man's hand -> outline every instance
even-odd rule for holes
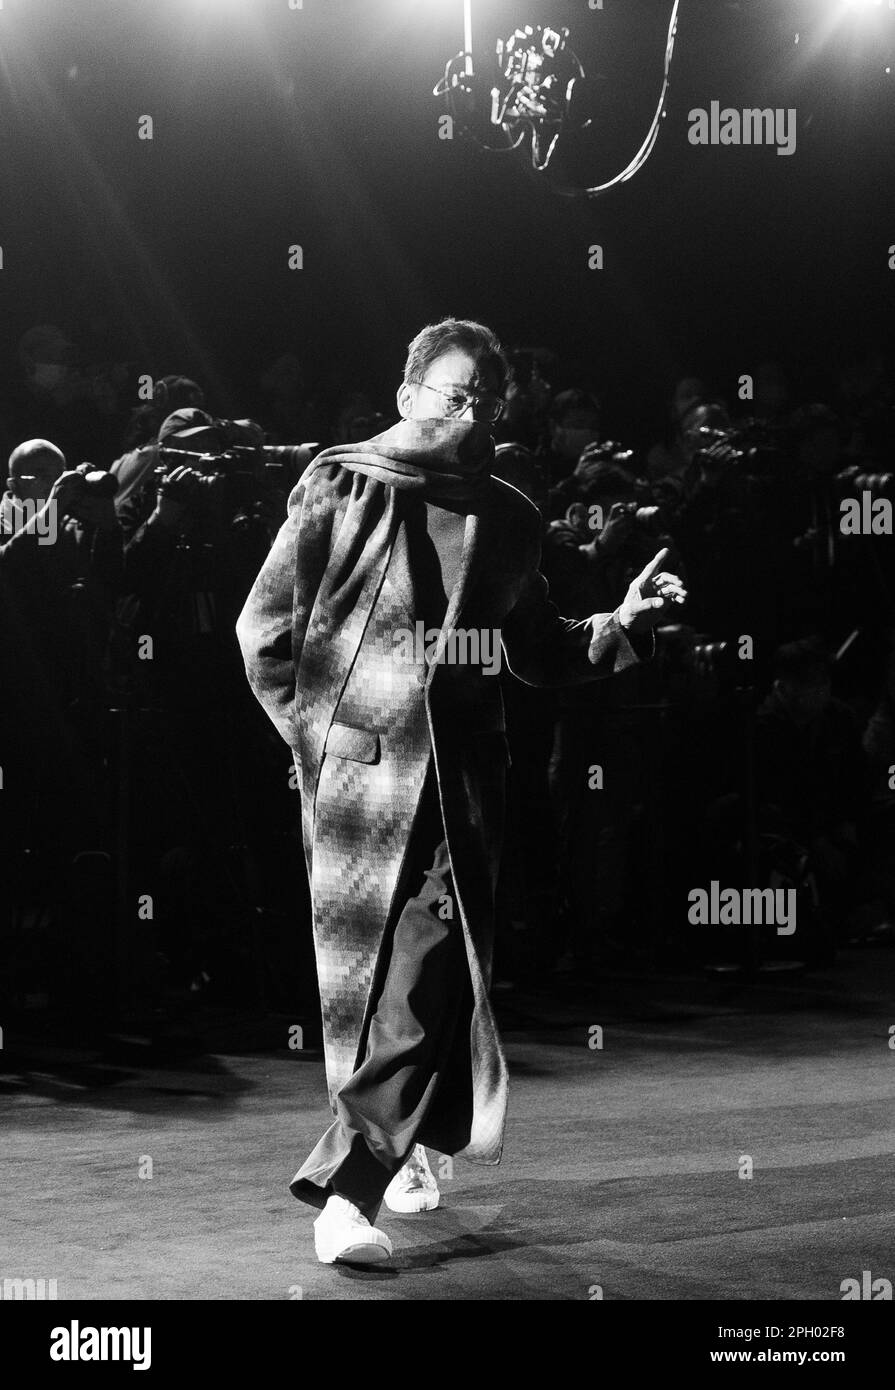
[[[118,524],[112,495],[91,490],[86,480],[88,475],[100,472],[91,463],[83,463],[75,469],[63,472],[52,487],[47,503],[53,502],[62,516],[70,516],[83,523],[112,531]]]
[[[197,499],[201,483],[201,476],[188,465],[180,465],[168,473],[158,488],[154,518],[161,526],[176,530],[183,529],[191,519],[192,509]]]
[[[680,579],[676,576],[659,569],[669,552],[667,547],[660,550],[632,582],[618,611],[620,623],[624,630],[645,631],[658,625],[673,604],[683,604],[687,596]]]
[[[83,498],[85,487],[83,473],[75,468],[63,472],[57,479],[53,485],[47,499],[48,503],[52,502],[63,516],[70,514],[79,500]]]
[[[626,503],[616,502],[612,506],[601,531],[597,533],[587,547],[581,548],[591,550],[595,556],[607,557],[616,554],[630,538],[634,529],[634,520]]]
[[[579,484],[582,491],[598,479],[601,472],[605,470],[606,460],[605,445],[598,442],[594,442],[586,447],[576,463],[572,476]]]

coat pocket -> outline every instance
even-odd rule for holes
[[[379,762],[381,753],[380,734],[375,731],[358,728],[335,722],[329,728],[324,749],[325,753],[350,760],[373,764]]]

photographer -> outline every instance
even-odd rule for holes
[[[684,494],[675,523],[682,550],[698,598],[692,621],[701,629],[716,633],[745,633],[775,641],[789,635],[794,616],[789,598],[792,586],[795,526],[793,500],[797,485],[797,471],[786,434],[753,420],[733,428],[722,402],[701,400],[692,405],[682,425],[689,463],[683,478]]]
[[[9,456],[7,488],[0,500],[0,536],[8,537],[17,533],[37,510],[45,505],[54,484],[66,468],[65,456],[56,445],[45,439],[32,439],[16,447]]]
[[[550,446],[544,457],[544,466],[550,485],[547,514],[552,520],[561,517],[572,503],[580,500],[590,481],[594,464],[588,448],[598,444],[600,436],[600,406],[595,397],[584,390],[571,389],[559,393],[554,399],[549,416]]]
[[[198,990],[244,974],[245,904],[240,894],[246,846],[264,844],[272,816],[280,828],[293,807],[278,742],[250,696],[234,631],[237,618],[285,509],[286,498],[308,451],[298,447],[268,448],[257,423],[216,420],[197,408],[183,408],[166,417],[159,430],[156,467],[131,501],[133,515],[143,517],[125,548],[126,591],[119,608],[118,635],[122,664],[136,703],[130,758],[134,827],[131,837],[144,879],[160,895],[159,942],[171,967],[167,984]]]
[[[509,373],[506,387],[504,413],[494,426],[494,437],[498,445],[513,444],[525,447],[539,458],[539,471],[546,474],[549,456],[549,441],[552,430],[551,419],[551,380],[558,369],[558,361],[554,353],[543,347],[511,349],[508,354]]]
[[[672,564],[679,562],[674,542],[668,534],[668,513],[655,505],[649,492],[635,478],[631,452],[611,441],[588,448],[580,460],[576,500],[567,507],[564,517],[549,523],[544,544],[544,571],[562,609],[575,617],[593,611],[593,604],[606,602],[620,590],[624,591],[634,573],[639,571],[656,545],[669,546]]]
[[[60,662],[59,645],[70,646],[76,635],[83,636],[86,616],[91,647],[104,648],[112,600],[122,581],[122,540],[113,502],[115,483],[109,474],[86,463],[68,471],[63,453],[49,441],[35,438],[19,445],[10,456],[7,490],[0,501],[0,531],[3,583],[8,606],[17,610],[19,622],[26,622],[31,642],[56,669],[53,682],[58,686],[84,675],[85,655],[82,649],[75,650],[71,662]],[[95,660],[96,675],[102,663]]]
[[[63,454],[47,440],[35,439],[18,446],[10,456],[8,490],[2,501],[4,537],[0,543],[0,639],[7,656],[2,687],[2,762],[6,772],[7,846],[43,848],[53,855],[89,842],[100,833],[103,814],[101,785],[102,725],[105,706],[108,634],[115,594],[122,577],[122,541],[113,506],[114,479],[87,463],[66,471]]]
[[[264,467],[263,431],[251,422],[219,422],[197,408],[183,408],[167,416],[158,433],[158,463],[141,491],[132,497],[133,514],[147,513],[125,547],[126,602],[120,615],[134,630],[154,636],[154,661],[137,665],[137,670],[150,681],[156,696],[183,705],[183,677],[189,672],[193,687],[217,680],[222,664],[239,672],[238,653],[231,632],[254,576],[268,551],[271,537],[283,514],[288,481],[270,480]]]
[[[128,540],[152,508],[153,497],[146,485],[151,481],[153,471],[159,464],[159,436],[164,422],[175,412],[192,408],[201,409],[204,405],[204,393],[197,383],[186,377],[172,374],[155,381],[152,388],[152,399],[136,408],[132,413],[125,439],[126,452],[112,463],[110,471],[117,481],[116,510]]]
[[[669,402],[668,421],[665,438],[650,448],[646,458],[646,475],[650,480],[674,478],[682,479],[690,462],[691,452],[687,445],[685,422],[693,406],[709,398],[704,380],[694,376],[685,376],[677,382]]]

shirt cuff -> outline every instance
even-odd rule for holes
[[[643,661],[652,659],[655,654],[655,634],[652,628],[645,632],[636,632],[622,627],[619,618],[618,609],[613,615],[617,622],[621,636],[628,644],[637,660]]]

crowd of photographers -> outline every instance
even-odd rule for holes
[[[664,545],[692,595],[680,623],[659,631],[656,659],[608,683],[562,691],[535,690],[503,676],[511,750],[510,821],[500,889],[496,981],[506,984],[635,963],[754,970],[765,962],[829,966],[842,948],[892,941],[895,918],[895,667],[891,518],[855,534],[841,527],[842,503],[895,500],[895,386],[882,361],[843,374],[835,400],[793,404],[778,368],[763,367],[736,413],[700,379],[681,379],[671,399],[667,437],[644,451],[605,439],[600,400],[581,385],[557,390],[563,369],[546,351],[517,351],[499,425],[495,472],[529,496],[543,516],[543,567],[559,610],[571,618],[613,609],[640,568]],[[66,401],[36,372],[26,411],[10,409],[8,485],[0,503],[0,776],[5,908],[0,922],[0,994],[15,1006],[40,998],[63,1013],[165,1008],[174,996],[280,1008],[313,990],[309,924],[295,781],[286,751],[249,694],[233,632],[238,612],[284,515],[289,492],[318,446],[371,437],[391,422],[365,394],[340,400],[330,416],[303,400],[291,357],[270,372],[269,420],[213,417],[198,383],[177,375],[159,379],[113,449],[106,416],[96,451],[82,442],[97,422],[96,401]],[[688,891],[712,883],[795,888],[800,928],[792,935],[689,924]]]

